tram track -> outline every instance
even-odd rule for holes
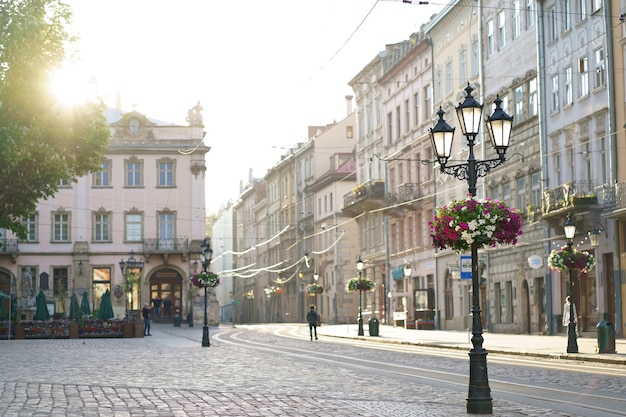
[[[315,349],[311,350],[308,339],[308,329],[296,326],[271,327],[263,330],[275,337],[291,339],[295,343],[279,345],[246,338],[247,329],[215,335],[221,342],[242,345],[276,355],[287,355],[297,360],[315,361],[333,367],[342,367],[371,376],[382,375],[403,380],[412,385],[424,384],[460,392],[467,390],[468,378],[466,364],[468,352],[432,348],[336,338],[326,338],[321,342],[315,342]],[[512,377],[490,376],[490,385],[494,401],[500,399],[554,410],[571,415],[600,417],[617,416],[626,416],[626,401],[621,393],[613,392],[589,384],[590,375],[625,376],[626,370],[599,366],[597,363],[592,366],[526,358],[490,355],[489,364],[523,370],[524,372],[511,372]],[[416,360],[412,363],[395,363],[387,359],[366,358],[336,349],[338,345],[352,349],[365,349],[389,354],[410,355],[426,359]],[[535,372],[559,372],[582,381],[579,385],[558,386],[541,380],[523,380],[518,374],[531,374]],[[456,369],[438,369],[434,362],[443,360],[460,362]],[[296,341],[308,342],[301,346]]]

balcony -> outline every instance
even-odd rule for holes
[[[572,181],[551,189],[544,192],[544,198],[542,210],[544,218],[559,216],[563,214],[574,210],[581,211],[594,210],[598,208],[598,197],[595,185],[587,181]]]
[[[381,208],[385,206],[385,187],[383,181],[369,181],[369,182],[358,185],[354,190],[344,196],[344,204],[342,211],[349,216],[354,217],[368,211]]]
[[[143,244],[143,252],[145,257],[149,258],[150,254],[161,254],[166,262],[170,254],[181,254],[184,262],[186,261],[189,250],[189,241],[185,238],[180,238],[160,239],[155,238],[151,239],[144,239]]]
[[[620,182],[603,188],[603,207],[605,216],[612,218],[626,218],[626,182]]]
[[[16,257],[19,251],[18,244],[18,239],[0,239],[0,255],[5,254],[10,255],[14,263],[16,261]]]

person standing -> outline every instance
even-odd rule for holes
[[[143,309],[142,308],[142,313],[144,321],[144,336],[151,336],[150,332],[151,326],[150,319],[151,321],[151,309],[148,303],[145,303]]]
[[[566,296],[566,301],[563,308],[563,317],[562,322],[563,326],[568,327],[570,323],[570,312],[573,311],[573,320],[575,327],[577,323],[577,316],[575,304],[571,303],[571,299],[570,296]]]
[[[161,318],[160,310],[162,302],[162,301],[157,295],[152,301],[154,310],[154,314],[156,318]]]
[[[315,336],[315,340],[318,340],[317,334],[317,330],[316,329],[318,325],[320,320],[320,315],[316,312],[314,304],[310,306],[310,309],[307,315],[307,319],[309,326],[310,336],[311,342]]]

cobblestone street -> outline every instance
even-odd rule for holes
[[[4,416],[280,416],[362,416],[366,417],[439,416],[465,415],[466,394],[424,386],[407,387],[392,378],[378,377],[373,381],[354,371],[286,355],[277,359],[276,355],[260,355],[259,351],[219,341],[220,334],[237,330],[251,339],[274,340],[272,336],[239,329],[211,329],[211,348],[201,348],[202,328],[173,327],[169,325],[153,325],[153,336],[140,339],[77,339],[1,341],[0,348],[2,354],[0,408]],[[546,415],[546,411],[494,400],[494,416],[533,416]],[[312,346],[306,339],[279,341],[275,343],[286,343],[308,348]]]

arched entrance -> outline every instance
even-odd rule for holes
[[[170,320],[176,313],[181,314],[182,310],[182,276],[176,270],[169,268],[165,268],[155,271],[150,278],[150,300],[153,306],[160,303],[160,314],[155,314],[155,321],[163,320],[164,321]]]

